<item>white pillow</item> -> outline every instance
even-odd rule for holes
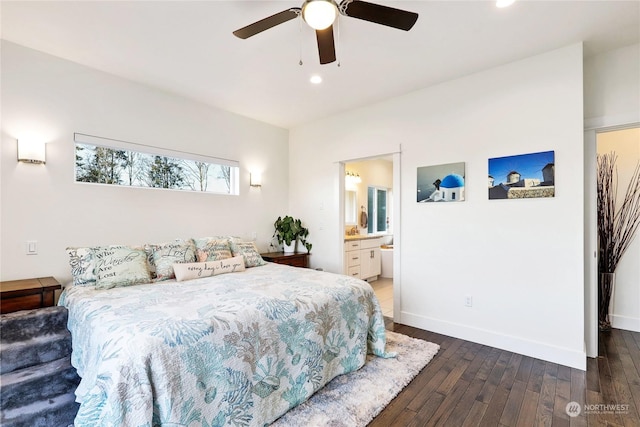
[[[177,263],[173,264],[173,268],[175,275],[177,281],[182,281],[213,276],[221,274],[241,271],[245,271],[245,265],[243,255],[238,256],[221,260],[211,261],[196,263]]]

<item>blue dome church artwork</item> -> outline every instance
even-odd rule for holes
[[[457,202],[465,200],[465,166],[464,162],[455,163],[431,166],[419,167],[417,171],[417,202],[421,203],[434,202]]]

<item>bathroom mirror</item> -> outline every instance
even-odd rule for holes
[[[345,193],[345,225],[357,225],[357,191],[351,191],[347,190]]]

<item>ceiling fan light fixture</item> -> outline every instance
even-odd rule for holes
[[[321,65],[328,64],[336,61],[336,46],[333,26],[339,14],[343,17],[350,17],[401,30],[408,31],[413,27],[419,17],[417,13],[394,8],[366,1],[348,0],[324,0],[305,0],[301,7],[292,7],[248,25],[233,32],[235,36],[241,39],[246,39],[262,32],[291,20],[301,17],[314,30],[318,48],[319,60]]]
[[[306,23],[312,28],[316,30],[323,30],[331,26],[337,17],[337,9],[334,2],[330,0],[306,0],[302,8],[302,16]]]

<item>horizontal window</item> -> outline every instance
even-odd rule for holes
[[[79,182],[125,186],[169,189],[234,195],[238,194],[238,187],[239,166],[237,161],[217,158],[141,145],[76,133],[74,137],[75,143],[75,181]]]

